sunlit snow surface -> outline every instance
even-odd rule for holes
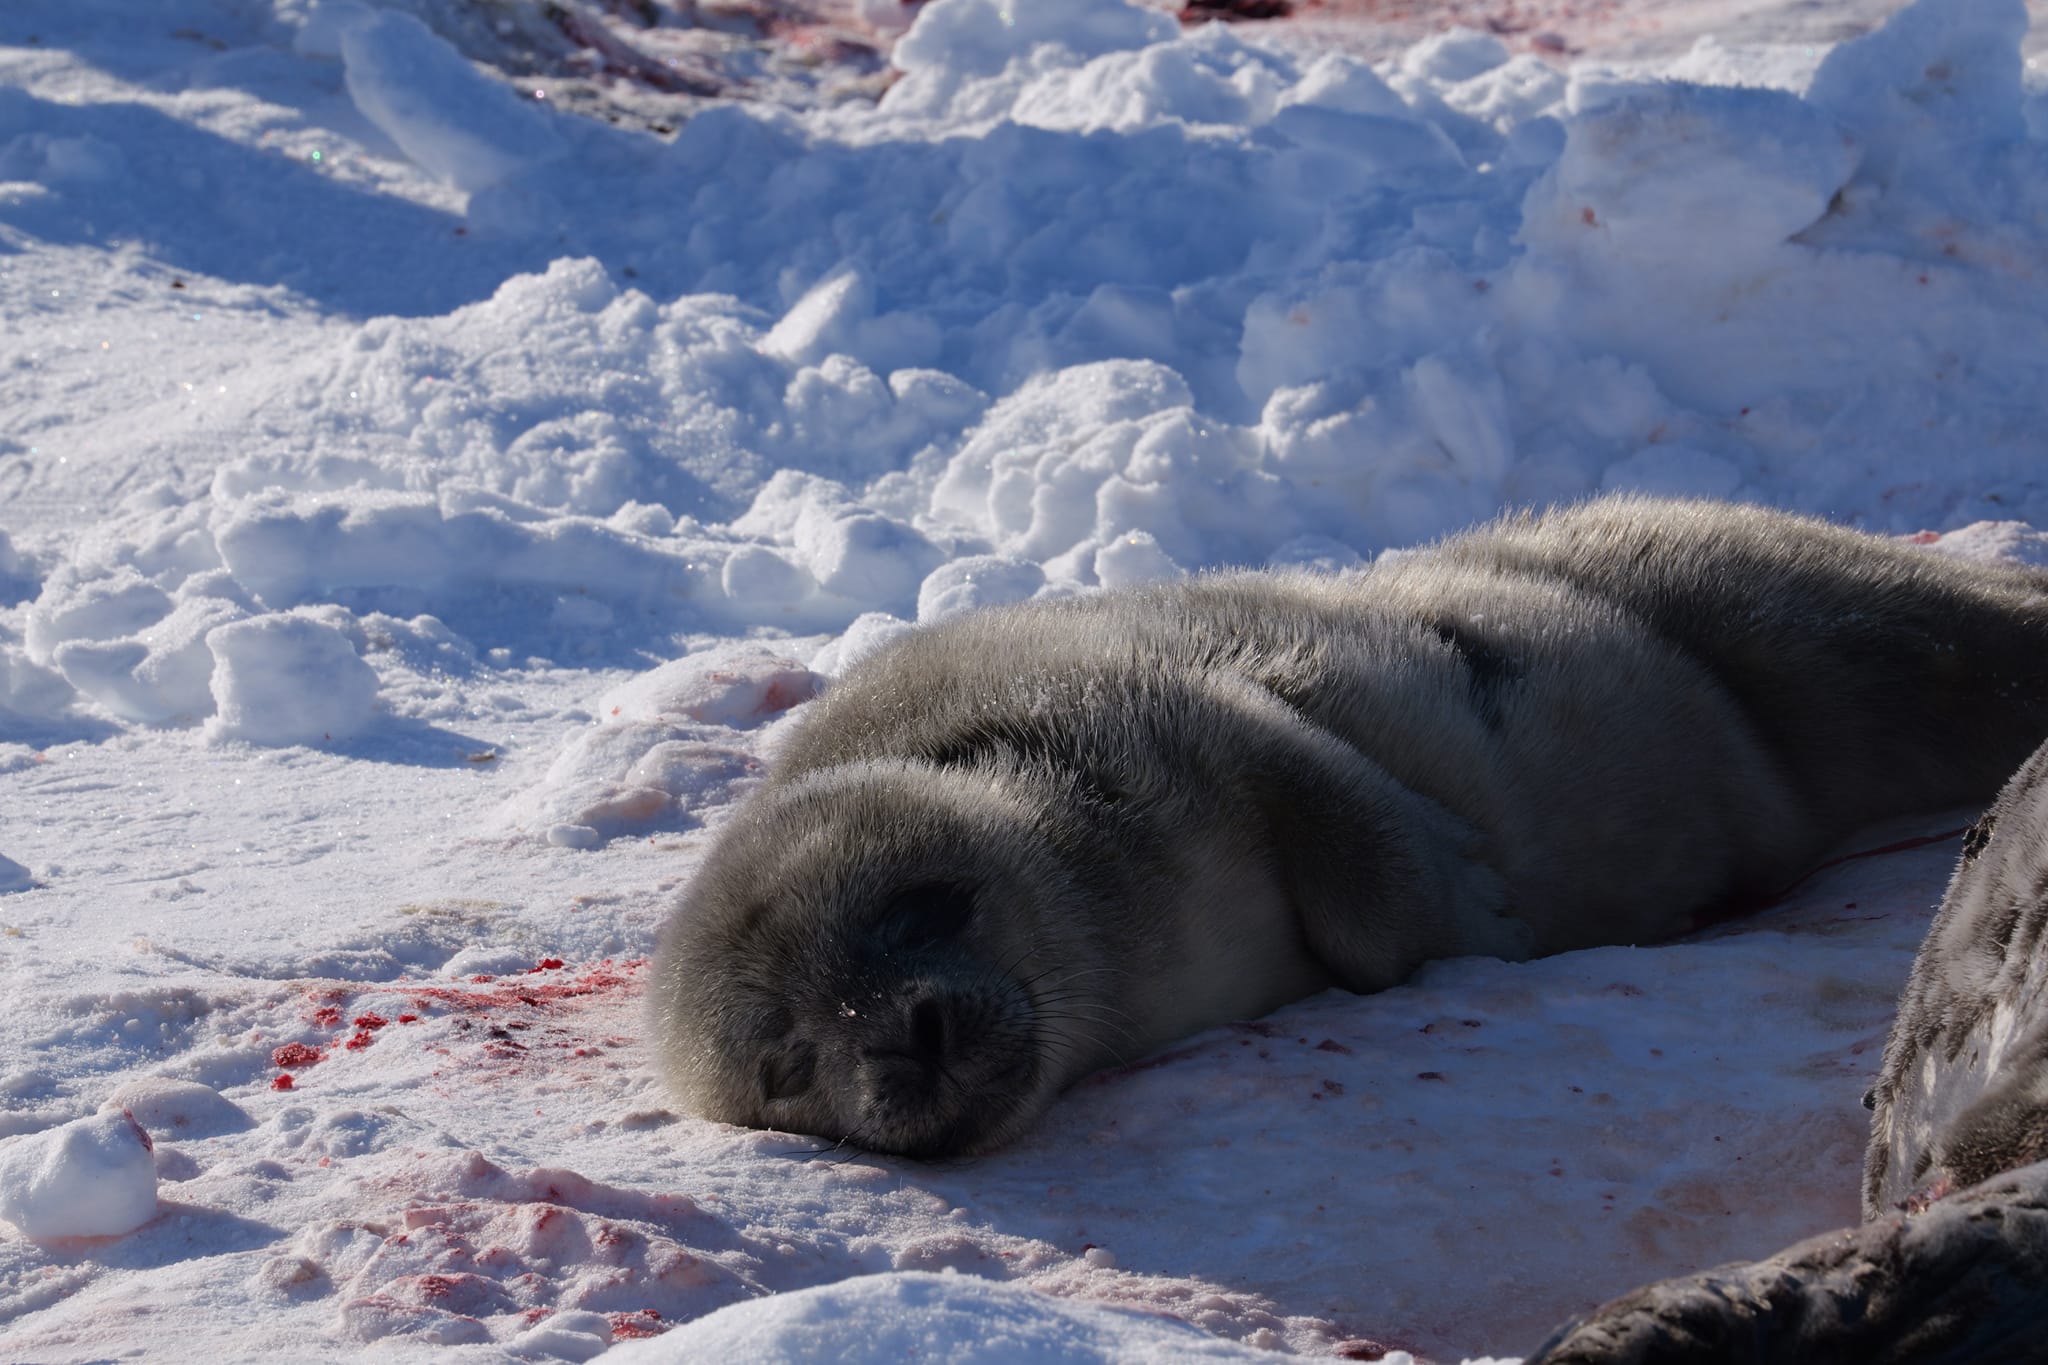
[[[0,1357],[57,1362],[166,1351],[197,1359],[586,1359],[616,1342],[666,1358],[1188,1358],[1187,1323],[1229,1352],[1412,1350],[1438,1359],[1527,1349],[1558,1319],[1645,1279],[1762,1252],[1855,1217],[1862,1089],[1956,844],[1944,841],[1828,868],[1776,908],[1676,945],[1440,965],[1381,997],[1324,996],[1084,1082],[1014,1149],[972,1163],[922,1166],[679,1117],[654,1082],[637,1010],[656,929],[715,824],[756,779],[784,719],[854,658],[920,618],[1242,562],[1349,566],[1515,505],[1632,487],[1762,500],[1979,557],[2047,558],[2048,78],[2024,63],[2021,0],[1928,0],[1842,48],[1707,43],[1645,66],[1553,65],[1473,32],[1435,36],[1377,66],[1251,27],[1190,29],[1115,0],[932,0],[894,53],[902,74],[879,103],[698,102],[672,138],[565,114],[481,66],[460,6],[264,0],[14,0],[0,12],[0,1231]],[[1857,851],[1962,824],[1955,811],[1867,833]]]

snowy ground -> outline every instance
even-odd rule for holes
[[[753,779],[783,717],[864,647],[944,611],[1242,562],[1349,564],[1514,505],[1626,486],[1751,498],[1977,555],[2047,559],[2048,367],[2048,89],[2019,0],[1928,0],[1830,52],[1795,7],[1617,4],[1571,31],[1572,65],[1531,37],[1354,29],[1339,53],[1315,25],[1189,28],[1118,0],[932,0],[894,52],[902,77],[843,86],[757,44],[703,47],[740,102],[592,68],[593,39],[556,50],[520,4],[487,32],[454,0],[10,0],[0,22],[0,1177],[0,1359],[584,1359],[618,1340],[665,1359],[896,1358],[969,1349],[1086,1359],[1410,1349],[1440,1359],[1529,1348],[1557,1319],[1644,1279],[1756,1253],[1855,1217],[1862,1093],[1953,841],[1828,868],[1774,910],[1677,945],[1441,965],[1382,997],[1322,997],[1084,1083],[1017,1149],[957,1166],[890,1161],[677,1116],[653,1081],[637,1012],[646,954],[709,828]],[[1639,23],[1650,13],[1730,35],[1660,51]],[[1955,812],[1868,833],[1858,849],[1958,826]],[[886,44],[873,4],[828,12]]]

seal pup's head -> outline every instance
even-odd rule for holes
[[[1056,804],[1033,799],[1032,782],[1018,774],[872,760],[827,768],[763,790],[740,808],[711,850],[665,936],[656,967],[653,1004],[659,1053],[672,1083],[698,1114],[724,1122],[816,1134],[872,1149],[930,1158],[986,1150],[1013,1138],[1067,1083],[1113,1060],[1118,976],[1090,926],[1104,921],[1047,827]]]

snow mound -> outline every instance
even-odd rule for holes
[[[720,1309],[657,1338],[621,1344],[610,1357],[628,1365],[713,1359],[738,1365],[787,1365],[829,1359],[852,1365],[887,1365],[906,1360],[953,1362],[995,1359],[1061,1361],[1268,1361],[1273,1352],[1225,1342],[1174,1319],[1052,1298],[1029,1288],[957,1274],[900,1272],[860,1277]],[[1383,1358],[1406,1365],[1413,1359],[1404,1351]]]
[[[271,745],[316,743],[348,738],[371,726],[377,714],[378,678],[343,631],[310,616],[274,613],[217,626],[203,638],[216,664],[209,678],[217,714],[207,725],[208,738]]]
[[[546,115],[502,83],[481,72],[431,29],[410,14],[350,4],[339,26],[339,44],[345,67],[347,92],[359,111],[422,168],[468,193],[483,189],[513,173],[564,154],[568,146]],[[323,10],[344,8],[330,3]]]
[[[203,1138],[246,1129],[254,1122],[245,1110],[207,1085],[157,1076],[142,1076],[125,1082],[114,1089],[100,1107],[101,1113],[125,1113],[143,1128],[162,1139],[175,1140]]]
[[[151,1139],[131,1115],[114,1113],[80,1119],[40,1133],[12,1138],[0,1144],[0,1217],[33,1241],[123,1235],[155,1217],[157,1181]]]
[[[727,804],[751,785],[762,766],[742,732],[763,726],[817,693],[824,679],[785,654],[759,644],[735,643],[676,659],[610,690],[596,702],[596,721],[565,744],[538,785],[509,799],[500,816],[506,827],[542,831],[551,845],[594,849],[617,837],[695,824],[700,812]]]

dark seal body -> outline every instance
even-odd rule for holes
[[[1611,1302],[1561,1332],[1532,1356],[1528,1365],[1965,1365],[2048,1362],[2048,936],[2048,743],[2014,776],[1969,836],[1946,895],[1915,961],[1871,1099],[1874,1114],[1864,1182],[1865,1225],[1809,1239],[1767,1259],[1653,1284]]]
[[[1477,952],[1513,958],[1672,935],[1716,903],[1784,885],[1843,834],[1879,816],[1985,799],[2048,729],[2048,598],[2041,576],[1951,560],[1816,521],[1748,507],[1621,497],[1499,522],[1344,577],[1243,573],[971,614],[921,630],[858,664],[805,713],[767,780],[723,828],[667,931],[653,990],[657,1042],[672,1081],[700,1114],[926,1156],[985,1149],[1016,1135],[1066,1083],[1190,1031],[1262,1012],[1334,983],[1359,991],[1391,986],[1428,959]]]
[[[1886,1050],[1881,1078],[1871,1094],[1873,1125],[1865,1172],[1865,1217],[1965,1189],[1993,1175],[2048,1158],[2048,745],[2043,745],[2009,782],[1989,812],[1970,832],[1950,887],[1913,967]]]

